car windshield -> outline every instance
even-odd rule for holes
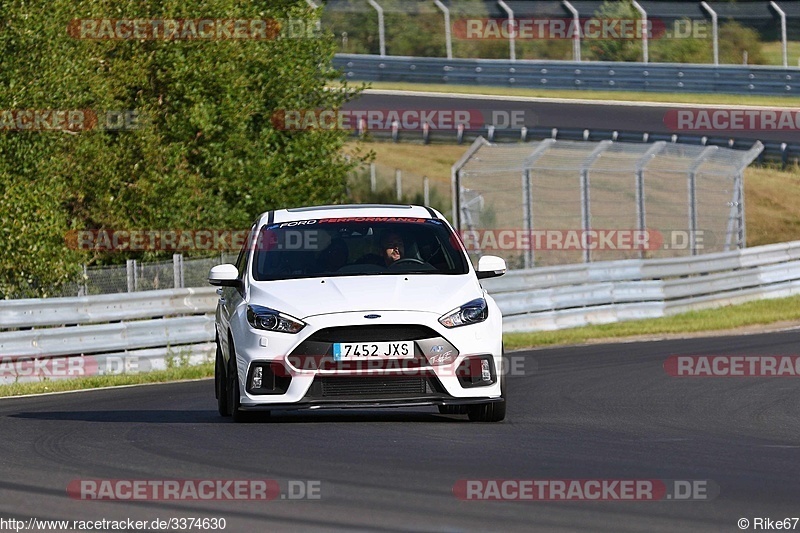
[[[468,270],[466,259],[456,236],[442,220],[410,218],[400,222],[395,218],[360,217],[356,218],[316,219],[280,223],[262,227],[255,245],[253,276],[256,281],[267,281],[315,277],[408,274],[466,274]]]

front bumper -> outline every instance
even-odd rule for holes
[[[488,398],[458,399],[449,397],[435,398],[411,398],[400,400],[383,399],[343,400],[333,400],[327,401],[323,400],[305,401],[288,404],[264,404],[242,405],[241,409],[246,411],[283,410],[317,410],[340,409],[404,408],[440,405],[452,406],[459,405],[474,405],[488,403],[501,403],[506,401],[502,398]]]
[[[320,315],[305,319],[307,326],[297,334],[276,333],[254,329],[244,320],[232,321],[241,394],[240,402],[243,409],[305,409],[421,406],[426,405],[459,405],[492,401],[502,401],[499,376],[505,370],[502,366],[502,338],[499,312],[490,313],[490,319],[479,324],[450,329],[445,328],[438,323],[438,316],[430,312],[379,312],[379,320],[365,319],[366,312]],[[370,363],[351,365],[336,363],[330,353],[332,342],[364,342],[377,341],[413,340],[415,345],[414,359],[389,361],[386,365]],[[276,390],[252,390],[248,385],[253,368],[271,364],[279,364],[284,373],[282,386]],[[458,372],[475,357],[485,359],[491,366],[490,381],[466,380]]]

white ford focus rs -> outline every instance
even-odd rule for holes
[[[253,411],[305,409],[437,406],[443,414],[467,414],[472,421],[503,421],[506,410],[502,337],[502,316],[495,302],[480,285],[480,279],[502,275],[507,267],[501,257],[483,256],[475,271],[457,234],[438,211],[420,206],[338,205],[267,211],[255,223],[235,265],[225,264],[211,268],[209,283],[220,287],[216,318],[216,394],[220,414],[242,422]]]

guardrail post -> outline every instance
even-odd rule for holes
[[[516,35],[515,18],[512,9],[508,6],[504,0],[497,0],[498,3],[503,10],[507,13],[509,25],[508,24],[509,38],[509,59],[512,61],[516,61],[515,39]]]
[[[423,176],[423,202],[426,207],[430,206],[430,192],[429,179],[427,176]]]
[[[637,161],[635,166],[636,180],[636,196],[637,218],[637,229],[642,232],[646,231],[646,209],[645,200],[644,171],[648,163],[666,147],[666,141],[658,141],[651,146]],[[640,258],[644,258],[646,250],[642,249],[639,252]]]
[[[375,193],[377,189],[377,184],[376,165],[373,161],[370,164],[370,189],[372,193]]]
[[[380,57],[386,57],[385,34],[385,30],[384,15],[383,8],[378,4],[376,0],[367,0],[370,5],[376,10],[378,16],[379,34],[379,39]]]
[[[575,7],[567,0],[562,0],[563,5],[572,13],[574,23],[576,32],[575,30],[572,37],[573,47],[573,60],[577,62],[581,61],[581,29],[579,13]]]
[[[712,21],[712,37],[713,55],[713,59],[714,65],[719,65],[719,51],[718,28],[718,19],[717,14],[709,5],[706,1],[702,1],[701,6],[710,14]]]
[[[444,16],[445,31],[446,47],[446,54],[448,59],[452,59],[453,56],[452,51],[452,38],[450,20],[450,13],[448,8],[439,0],[434,0],[435,5],[443,12]]]

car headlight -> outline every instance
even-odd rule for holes
[[[448,328],[452,328],[482,322],[486,320],[488,316],[488,306],[484,298],[480,298],[471,301],[447,313],[439,318],[439,322],[444,326]]]
[[[247,319],[250,325],[254,328],[270,331],[290,333],[297,333],[307,324],[295,318],[270,308],[256,305],[248,305],[247,310]]]

